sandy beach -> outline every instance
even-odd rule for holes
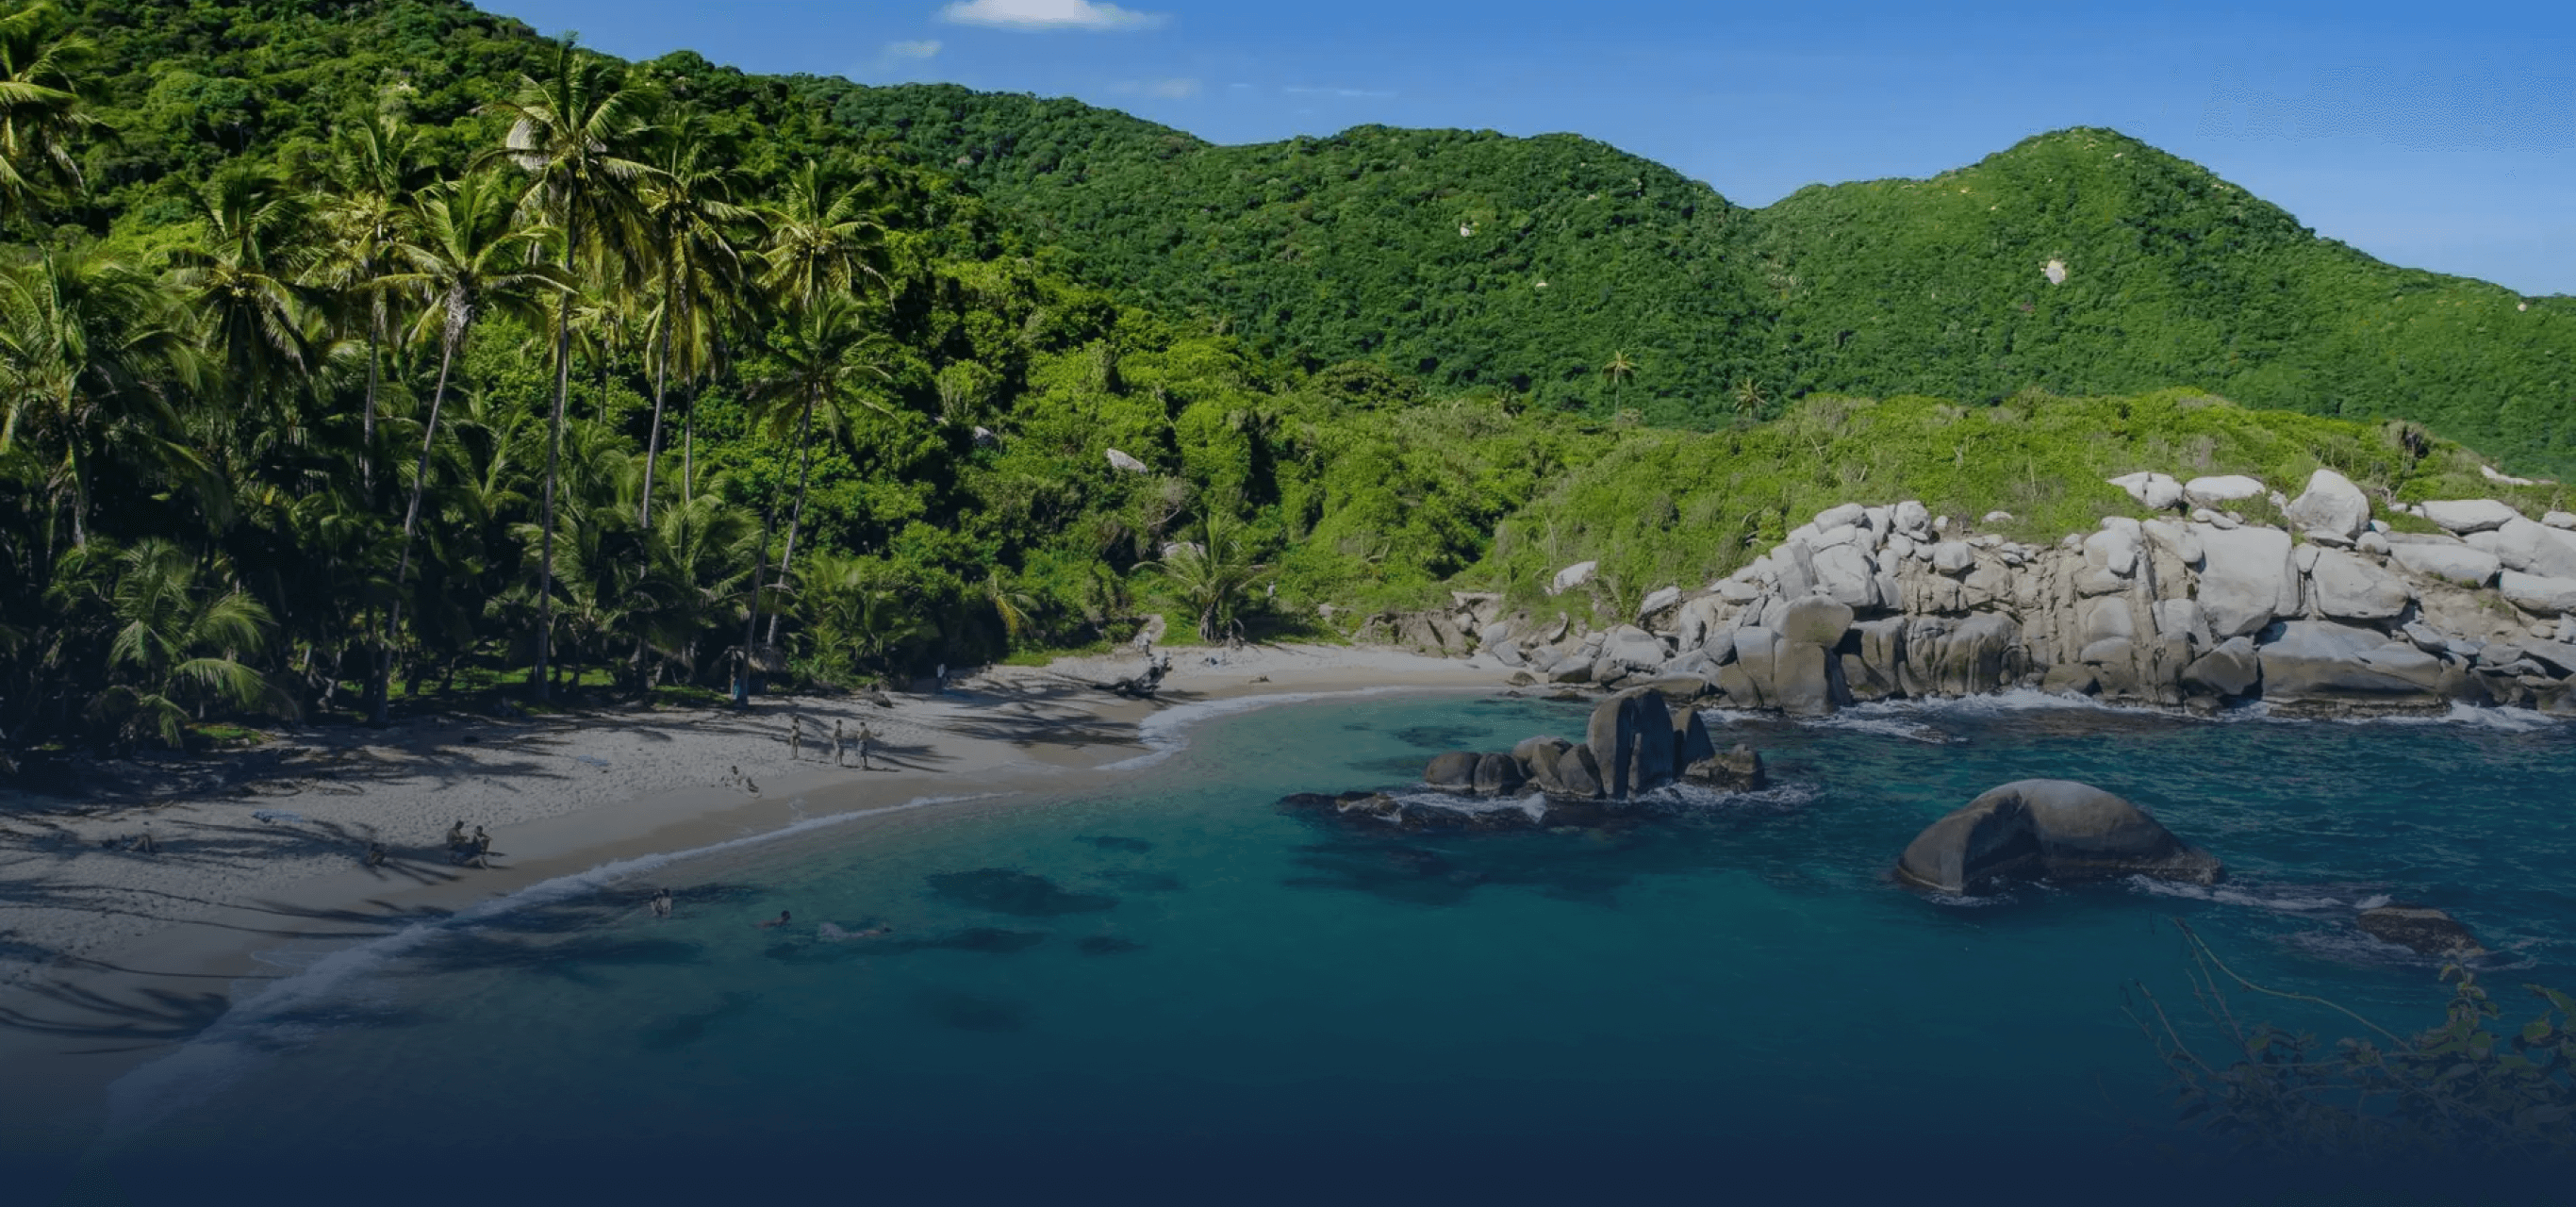
[[[111,769],[140,790],[106,800],[0,793],[0,1058],[21,1077],[77,1094],[203,1029],[241,992],[281,972],[260,953],[368,937],[620,859],[676,851],[931,797],[993,797],[1104,786],[1148,763],[1175,738],[1175,725],[1256,698],[1391,688],[1501,688],[1509,672],[1489,659],[1442,659],[1371,647],[1279,646],[1230,651],[1178,649],[1156,700],[1125,700],[1095,686],[1139,669],[1135,654],[1059,660],[1044,668],[996,667],[957,679],[940,695],[766,697],[749,710],[598,710],[516,720],[450,713],[383,728],[322,728],[284,734],[253,749]],[[443,840],[452,824],[491,833],[489,867],[455,863]],[[854,739],[837,765],[830,746],[836,721],[848,737],[870,728],[873,770],[861,770]],[[789,715],[800,720],[803,746],[790,757]],[[364,865],[370,843],[386,848],[382,866]],[[77,1110],[47,1120],[47,1131],[66,1127]],[[134,846],[148,828],[155,850]]]

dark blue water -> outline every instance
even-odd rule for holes
[[[2190,1017],[2183,917],[2238,971],[2273,988],[2330,998],[2402,1033],[2439,1021],[2437,966],[2358,932],[2358,904],[2385,895],[2452,910],[2499,952],[2486,977],[2518,1015],[2522,980],[2576,987],[2576,734],[2558,725],[2220,723],[1989,702],[1862,712],[1822,726],[1732,721],[1768,758],[1778,787],[1749,797],[1685,800],[1624,829],[1409,835],[1282,810],[1282,793],[1402,784],[1435,752],[1580,730],[1582,707],[1523,700],[1370,697],[1284,706],[1205,724],[1178,756],[1113,797],[944,805],[708,857],[454,928],[237,1040],[210,1095],[189,1106],[149,1073],[123,1088],[141,1130],[116,1142],[128,1193],[150,1202],[221,1171],[293,1171],[379,1199],[526,1198],[824,1193],[986,1201],[1448,1201],[1838,1187],[1930,1197],[2116,1199],[2202,1151],[2174,1126],[2160,1064],[2129,1014],[2142,985]],[[2083,779],[2128,796],[2230,865],[2220,890],[2032,889],[1974,906],[1933,902],[1888,884],[1885,871],[1917,829],[1995,783],[2035,776]],[[2251,1013],[2346,1035],[2351,1025],[2295,1003],[2239,1001]],[[640,907],[648,883],[678,888],[679,916],[659,923]],[[832,942],[822,925],[891,934]]]

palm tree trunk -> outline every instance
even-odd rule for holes
[[[653,412],[643,470],[643,486],[639,508],[639,526],[649,527],[655,464],[658,457],[658,439],[663,417],[670,358],[670,306],[666,301],[657,357]]]
[[[371,507],[375,498],[372,493],[372,465],[380,375],[380,347],[384,324],[383,306],[379,302],[371,307],[368,347],[368,373],[362,413],[362,445],[360,459],[362,487]]]
[[[684,386],[689,398],[684,409],[683,502],[695,498],[694,489],[694,409],[697,395],[695,390]]]
[[[82,456],[79,438],[76,434],[70,442],[73,486],[72,528],[75,548],[85,549],[87,540],[86,515],[89,505],[87,459]]]
[[[551,617],[552,554],[560,445],[569,388],[570,323],[574,297],[569,290],[562,295],[555,344],[556,387],[548,430],[547,459],[541,506],[541,569],[535,653],[530,680],[535,697],[540,700],[551,698],[547,674]],[[577,222],[567,218],[563,266],[568,278],[576,270]]]
[[[780,580],[784,581],[791,567],[810,475],[811,448],[810,443],[810,425],[818,391],[810,388],[800,424],[798,444],[800,448],[800,476],[780,568]],[[780,616],[772,614],[767,641],[772,645],[776,643]]]
[[[397,575],[393,585],[393,597],[380,646],[380,664],[373,708],[375,724],[382,725],[388,721],[390,684],[395,639],[399,629],[405,585],[425,487],[426,472],[430,462],[455,347],[462,337],[461,330],[456,338],[442,341],[442,358],[405,518]]]
[[[736,707],[748,707],[749,682],[752,672],[754,643],[757,633],[766,548],[774,519],[774,509],[764,509],[762,536],[755,550],[755,565],[751,583],[750,602],[739,670],[734,687],[734,703]]]

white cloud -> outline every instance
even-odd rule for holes
[[[884,48],[884,58],[891,60],[927,60],[939,54],[943,44],[937,40],[889,42]]]
[[[1166,23],[1166,15],[1140,12],[1090,0],[958,0],[941,9],[940,18],[954,23],[1028,30],[1074,29],[1099,31],[1154,28]]]

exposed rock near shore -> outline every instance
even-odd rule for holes
[[[2443,911],[2399,904],[2391,904],[2361,912],[2358,921],[2360,928],[2374,938],[2408,948],[2420,954],[2450,959],[2467,959],[2490,954],[2466,927]]]
[[[1651,683],[1672,704],[1703,696],[1732,707],[1819,716],[1860,701],[1981,694],[2020,687],[2096,696],[2108,702],[2205,708],[2260,700],[2282,709],[2330,714],[2437,711],[2459,702],[2576,712],[2576,532],[2489,499],[2433,501],[2405,508],[2444,532],[2401,532],[2374,518],[2372,496],[2337,472],[2317,470],[2294,500],[2270,494],[2290,525],[2277,528],[2219,508],[2264,496],[2263,483],[2239,476],[2175,481],[2150,471],[2114,479],[2150,516],[2109,515],[2094,529],[2045,546],[2015,542],[1910,502],[1829,507],[1750,564],[1701,589],[1657,588],[1629,620],[1597,632],[1563,611],[1545,619],[1507,609],[1501,595],[1460,593],[1447,615],[1379,618],[1373,631],[1461,656],[1482,648],[1537,683],[1618,691]],[[1614,759],[1597,768],[1612,792],[1632,769]]]
[[[2098,788],[2071,780],[2021,780],[1994,788],[1926,828],[1907,846],[1896,868],[1900,881],[1940,892],[1967,893],[2008,879],[2031,878],[2064,881],[2113,879],[2133,875],[2203,884],[2214,883],[2223,874],[2220,861],[2179,839],[2136,805]]]

